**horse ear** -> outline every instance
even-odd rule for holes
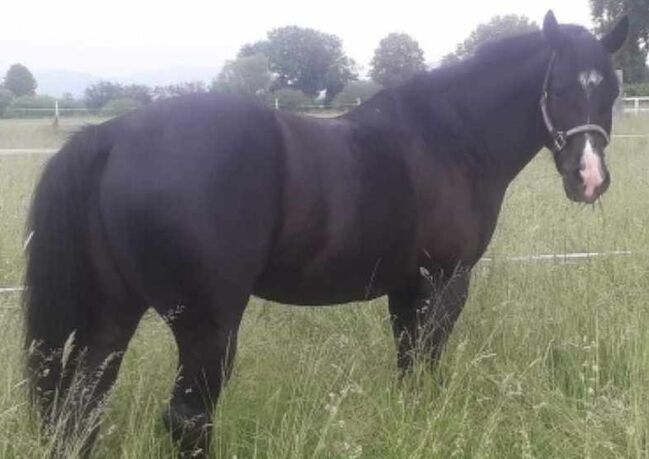
[[[600,41],[604,48],[612,54],[616,52],[622,47],[626,40],[629,32],[629,19],[627,15],[624,15],[616,24],[612,30],[600,39]]]
[[[550,46],[552,48],[556,51],[560,49],[562,45],[563,41],[563,37],[558,23],[554,14],[552,10],[549,10],[546,14],[543,23],[543,33],[546,40]]]

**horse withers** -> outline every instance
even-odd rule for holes
[[[151,306],[167,320],[179,349],[179,374],[164,420],[184,452],[208,452],[214,403],[232,367],[240,322],[250,295],[288,304],[311,305],[363,301],[386,294],[398,351],[398,366],[403,372],[412,366],[414,351],[435,363],[467,298],[471,269],[483,254],[493,233],[505,191],[518,172],[546,145],[552,152],[568,198],[591,203],[606,191],[610,180],[604,159],[618,87],[610,56],[621,47],[629,30],[626,17],[599,40],[579,26],[560,25],[549,11],[541,31],[488,44],[466,61],[420,74],[400,86],[383,90],[365,103],[337,119],[316,119],[275,111],[237,97],[214,94],[195,95],[159,102],[76,133],[48,163],[36,189],[28,223],[33,235],[28,250],[25,297],[27,362],[33,397],[48,422],[56,422],[66,412],[56,400],[68,400],[78,411],[65,431],[73,439],[114,383],[122,356],[144,312]],[[83,449],[88,455],[97,429],[92,428]],[[66,342],[72,342],[71,351],[63,353]]]

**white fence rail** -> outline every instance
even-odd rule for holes
[[[649,112],[649,97],[624,97],[622,100],[625,113],[633,113],[637,114],[643,112]]]
[[[10,117],[53,117],[56,121],[61,116],[65,115],[69,116],[82,115],[97,115],[101,110],[84,108],[62,108],[58,106],[58,100],[53,107],[49,108],[15,108],[8,110],[7,114]],[[625,113],[632,113],[636,114],[644,112],[649,112],[649,96],[643,96],[639,97],[624,97],[620,99],[622,108]],[[362,103],[361,99],[357,98],[356,102],[338,106],[334,108],[322,105],[303,105],[291,108],[299,111],[312,111],[310,112],[348,110]],[[273,108],[278,109],[283,108],[278,99],[275,99],[272,104]]]

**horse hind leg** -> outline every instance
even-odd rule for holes
[[[238,330],[243,312],[248,299],[248,294],[230,294],[221,290],[220,295],[200,295],[194,294],[182,304],[167,310],[158,310],[172,331],[179,350],[178,376],[172,392],[172,396],[169,407],[163,414],[163,420],[173,439],[179,446],[183,455],[194,457],[204,457],[208,455],[210,446],[213,415],[213,410],[223,385],[230,376],[236,349]]]
[[[127,347],[147,307],[145,300],[128,285],[117,270],[110,252],[101,236],[103,234],[95,219],[91,228],[92,258],[92,291],[87,306],[90,311],[86,328],[75,331],[70,352],[64,363],[54,419],[58,432],[53,445],[57,454],[63,450],[68,457],[72,446],[81,457],[89,456],[99,430],[103,404],[117,377]]]
[[[92,320],[86,329],[76,332],[71,349],[64,365],[59,392],[49,426],[54,428],[55,437],[52,443],[52,452],[55,457],[66,457],[76,454],[82,457],[89,457],[99,429],[103,403],[117,376],[127,346],[146,308],[140,302],[111,299],[107,297],[94,303]]]

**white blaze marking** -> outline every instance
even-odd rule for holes
[[[579,74],[578,78],[579,82],[585,91],[589,98],[593,87],[599,85],[603,81],[603,77],[601,73],[596,70],[592,69],[593,70],[584,71]]]
[[[591,199],[594,195],[596,190],[604,181],[603,172],[600,158],[594,150],[591,143],[591,138],[589,134],[586,134],[586,141],[581,160],[581,168],[580,172],[584,186],[584,194],[587,199]]]

